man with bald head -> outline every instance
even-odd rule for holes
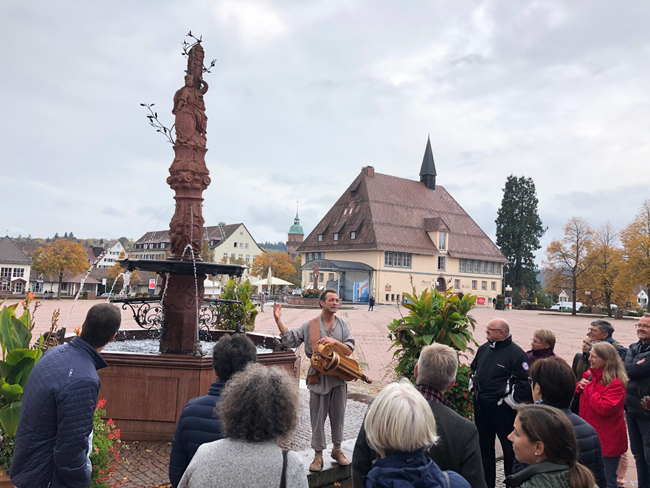
[[[512,444],[506,437],[512,432],[518,404],[532,401],[531,390],[528,383],[528,359],[523,349],[512,341],[509,324],[503,319],[495,318],[489,322],[486,328],[487,342],[479,347],[471,364],[472,373],[470,386],[473,396],[475,423],[478,430],[483,467],[488,488],[494,488],[496,480],[495,435],[499,438],[503,450],[505,476],[511,475],[514,458]]]

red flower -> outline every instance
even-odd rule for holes
[[[99,400],[97,406],[99,407],[97,408],[103,409],[106,403],[106,400],[104,399],[100,399],[102,400]]]
[[[108,425],[110,426],[114,425],[114,421],[110,418],[109,419],[107,422]]]
[[[464,393],[463,396],[465,398],[467,398],[467,393]]]

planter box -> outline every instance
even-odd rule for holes
[[[320,308],[319,303],[321,301],[317,298],[307,298],[295,296],[289,296],[287,300],[287,304],[293,305],[310,306],[316,308]]]
[[[212,355],[198,357],[187,355],[165,354],[144,354],[121,352],[101,352],[109,367],[98,371],[101,381],[99,399],[106,399],[106,416],[115,420],[122,433],[122,439],[129,441],[172,441],[177,421],[186,403],[192,398],[206,394],[216,376],[212,366]],[[266,366],[277,366],[287,370],[299,381],[300,369],[300,361],[299,350],[258,354],[258,362]],[[145,330],[125,330],[119,332],[123,337],[144,338],[149,332]],[[248,336],[257,344],[271,343],[272,337],[249,332]],[[209,335],[215,340],[231,331],[210,331]]]

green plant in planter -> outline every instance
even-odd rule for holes
[[[23,391],[31,370],[42,355],[43,336],[41,336],[37,345],[34,349],[29,349],[34,324],[32,318],[33,313],[30,309],[30,305],[35,295],[29,293],[23,304],[23,314],[18,318],[15,311],[18,304],[4,306],[0,312],[0,344],[2,351],[0,386],[0,462],[7,471],[13,454],[13,440],[18,424],[22,403]]]
[[[469,345],[478,345],[473,336],[477,320],[468,314],[476,302],[476,297],[467,294],[461,297],[453,292],[451,288],[441,293],[433,288],[425,290],[418,296],[414,286],[412,294],[404,293],[405,302],[400,304],[410,311],[407,316],[395,320],[388,325],[389,337],[393,342],[391,348],[396,347],[394,355],[397,359],[395,370],[398,375],[409,378],[415,383],[414,372],[422,348],[435,342],[447,345],[460,352],[468,351],[475,352]],[[460,414],[468,418],[472,417],[471,399],[467,389],[469,378],[465,370],[468,366],[460,364],[457,376],[457,384],[447,395],[455,410]]]
[[[224,330],[236,330],[238,325],[245,323],[247,331],[254,331],[255,320],[258,313],[256,306],[251,299],[253,292],[253,288],[248,279],[244,283],[236,284],[233,280],[229,280],[220,297],[225,300],[239,300],[243,305],[230,305],[223,308],[218,328]]]
[[[0,428],[3,434],[14,436],[17,428],[22,402],[23,390],[32,369],[41,356],[42,336],[36,349],[29,348],[32,337],[33,324],[29,305],[34,296],[30,293],[24,303],[24,310],[21,316],[17,318],[15,310],[18,305],[4,306],[0,312],[0,345],[2,349],[2,360],[0,366],[2,373],[0,380]]]

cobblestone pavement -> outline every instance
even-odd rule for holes
[[[366,375],[373,380],[373,385],[365,385],[357,381],[349,384],[350,391],[374,394],[381,389],[384,384],[393,380],[392,367],[393,352],[388,336],[387,325],[407,312],[395,306],[376,306],[374,312],[368,312],[367,307],[359,305],[350,310],[341,310],[339,315],[347,321],[356,340],[356,346],[353,357],[360,363]],[[569,362],[580,349],[581,343],[590,323],[595,318],[553,313],[541,313],[533,311],[496,311],[489,308],[473,309],[472,314],[477,321],[475,337],[479,343],[485,342],[484,329],[491,318],[504,317],[510,324],[514,341],[526,350],[530,349],[530,342],[534,329],[543,328],[554,330],[557,338],[555,352]],[[125,486],[152,486],[166,477],[169,448],[162,444],[155,446],[151,443],[142,443],[133,446],[132,451],[126,455],[133,463],[122,468],[119,473],[125,475],[117,479],[125,482]],[[54,309],[60,309],[59,325],[64,327],[73,300],[45,300],[36,315],[36,334],[49,330],[50,318]],[[611,320],[616,331],[613,336],[625,346],[637,341],[633,320]],[[296,327],[319,312],[314,309],[295,309],[284,307],[283,320],[290,329]],[[81,325],[88,309],[98,301],[79,299],[67,325],[69,331]],[[255,331],[261,333],[278,332],[272,316],[271,306],[267,306],[265,313],[258,314]],[[626,478],[626,486],[635,486],[636,480],[633,458],[629,453],[630,462]],[[123,321],[122,328],[132,328],[136,326],[130,313],[122,310]],[[346,435],[356,435],[352,422],[357,406],[349,409],[350,421],[346,425]],[[295,442],[300,442],[309,432],[308,422],[306,430],[297,432]],[[303,367],[308,363],[303,357]],[[365,405],[358,408],[365,412]],[[465,359],[471,361],[469,353]]]

